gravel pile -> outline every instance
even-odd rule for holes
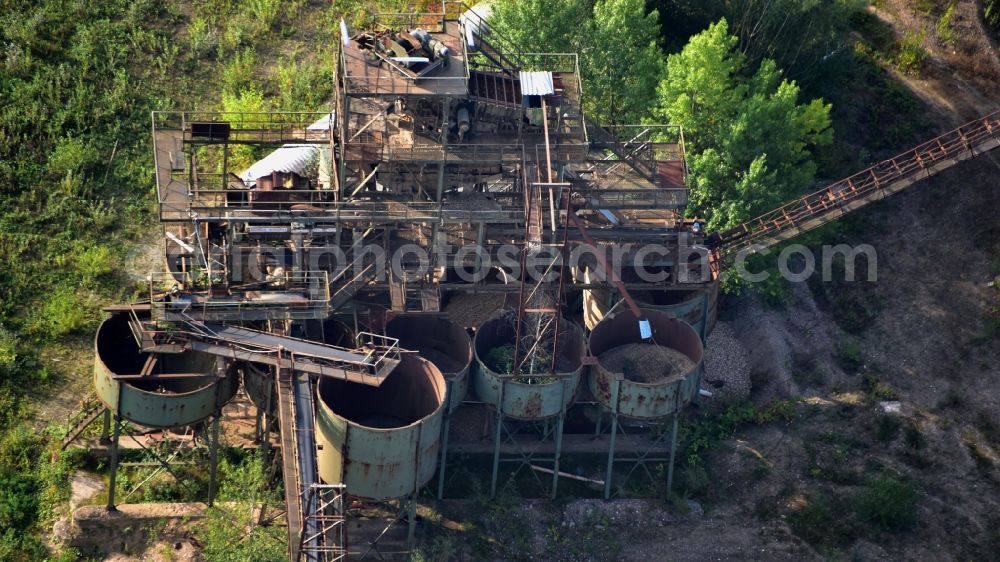
[[[742,398],[748,397],[750,393],[750,370],[747,351],[737,339],[733,330],[727,323],[719,322],[708,339],[705,354],[705,388],[715,393]]]
[[[663,381],[671,377],[683,375],[688,372],[694,367],[694,363],[684,354],[676,350],[666,347],[648,343],[631,343],[611,349],[599,355],[599,361],[607,370],[623,373],[626,379],[641,383],[651,383]]]
[[[449,297],[444,310],[448,315],[449,319],[463,327],[477,328],[489,319],[498,310],[504,305],[504,295],[500,293],[452,293]]]

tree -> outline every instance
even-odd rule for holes
[[[528,53],[549,53],[572,52],[578,38],[578,30],[584,26],[590,14],[588,3],[584,0],[504,0],[493,3],[489,23],[490,29],[504,38],[512,47]]]
[[[869,4],[868,0],[656,0],[653,4],[668,5],[683,17],[691,18],[704,24],[724,18],[731,23],[730,32],[739,39],[740,50],[754,63],[759,63],[766,57],[774,60],[791,76],[804,83],[812,84],[821,79],[830,65],[844,64],[851,55],[851,17]]]
[[[643,0],[598,0],[594,7],[593,14],[580,41],[584,60],[581,71],[586,87],[584,94],[584,108],[587,114],[595,117],[602,123],[634,124],[640,122],[655,101],[657,85],[664,71],[663,55],[657,43],[660,31],[657,11],[646,14]]]
[[[508,0],[495,3],[489,22],[493,32],[505,38],[509,46],[524,52],[547,53],[579,52],[581,78],[584,86],[583,103],[586,114],[603,123],[637,123],[648,114],[649,108],[656,98],[656,86],[664,69],[662,53],[658,45],[659,31],[657,11],[647,14],[643,0],[597,0],[591,8],[586,0]]]
[[[813,151],[832,142],[829,113],[832,106],[817,98],[806,104],[798,104],[799,88],[795,82],[785,80],[774,61],[766,58],[755,72],[748,68],[747,58],[737,49],[738,38],[729,34],[728,23],[725,18],[691,39],[681,52],[668,57],[667,75],[658,88],[658,103],[654,113],[659,120],[684,127],[689,159],[692,209],[706,218],[710,229],[723,229],[736,225],[797,195],[813,180],[816,170]]]

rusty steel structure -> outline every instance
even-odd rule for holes
[[[164,428],[200,424],[211,429],[210,503],[213,498],[220,412],[242,384],[258,411],[257,434],[266,456],[278,432],[290,560],[340,560],[377,550],[388,529],[348,550],[346,518],[353,501],[398,501],[397,521],[406,521],[411,542],[416,522],[415,497],[437,474],[437,495],[446,496],[448,453],[492,456],[491,493],[498,490],[502,463],[516,464],[508,479],[528,471],[545,494],[555,496],[560,481],[581,479],[559,469],[564,452],[605,458],[604,497],[612,496],[615,466],[627,464],[619,484],[654,461],[673,464],[678,413],[699,396],[704,344],[716,320],[719,276],[735,255],[778,243],[1000,145],[1000,112],[990,115],[726,232],[706,234],[700,221],[685,216],[688,199],[684,131],[672,125],[601,125],[585,114],[577,54],[527,54],[461,3],[445,1],[437,13],[378,14],[360,31],[341,25],[331,107],[314,113],[154,112],[151,120],[159,211],[165,246],[166,271],[150,273],[143,302],[114,306],[96,335],[94,384],[99,398],[75,420],[64,447],[101,416],[112,452],[109,506],[113,508],[119,432],[127,423]],[[661,382],[637,383],[602,365],[597,356],[611,348],[648,341],[684,354],[695,367]],[[450,303],[469,295],[499,295],[503,305],[483,319],[448,312]],[[570,417],[592,424],[585,430],[565,428]],[[639,270],[656,271],[657,280],[643,280]],[[656,244],[658,253],[636,251],[644,244]],[[582,295],[583,312],[568,306]]]

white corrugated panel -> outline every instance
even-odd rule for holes
[[[476,48],[473,39],[473,35],[484,35],[489,31],[487,21],[492,14],[492,7],[490,2],[480,2],[473,6],[459,17],[459,20],[466,32],[467,45],[471,48]]]
[[[542,96],[554,94],[553,74],[549,71],[520,71],[519,74],[521,91],[522,95],[538,95]]]
[[[320,154],[320,147],[312,145],[284,145],[266,156],[252,165],[240,174],[240,178],[248,185],[254,184],[258,178],[270,175],[274,172],[293,172],[303,176],[308,176],[308,172],[315,164]]]
[[[332,112],[327,114],[314,123],[307,127],[307,130],[314,131],[322,131],[329,130],[331,123],[334,119],[334,113]],[[333,123],[334,128],[336,128],[336,122]]]

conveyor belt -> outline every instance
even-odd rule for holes
[[[843,215],[901,190],[964,161],[990,151],[1000,146],[1000,112],[996,112],[940,136],[896,157],[881,162],[865,170],[787,204],[720,234],[715,246],[724,260],[733,257],[743,249],[759,250],[778,243],[837,219]]]
[[[194,350],[234,359],[276,366],[283,369],[294,368],[295,371],[333,377],[377,387],[399,363],[398,359],[381,357],[378,351],[361,353],[315,342],[222,324],[203,324],[196,322],[186,323],[193,331],[189,347]],[[280,356],[275,352],[280,348],[285,352]]]
[[[306,559],[310,562],[319,560],[317,552],[309,547],[315,546],[323,539],[319,535],[319,526],[317,520],[309,515],[316,512],[318,498],[309,493],[311,486],[319,483],[316,454],[314,404],[309,374],[299,373],[294,376],[293,387],[294,396],[295,428],[298,468],[298,489],[303,517],[303,549],[306,553]]]
[[[285,497],[289,560],[297,562],[301,544],[303,513],[297,463],[297,442],[294,421],[298,416],[292,384],[292,373],[288,370],[283,370],[278,373],[277,392],[280,436]]]

